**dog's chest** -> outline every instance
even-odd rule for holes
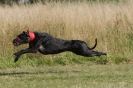
[[[45,49],[43,45],[42,44],[39,48],[40,51],[44,51],[44,49]]]

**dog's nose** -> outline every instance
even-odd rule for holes
[[[15,38],[12,42],[14,46],[17,46],[17,42]]]
[[[15,39],[13,39],[12,43],[14,44],[15,43]]]

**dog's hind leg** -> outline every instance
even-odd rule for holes
[[[79,48],[72,51],[74,53],[78,55],[80,55],[88,57],[97,56],[105,55],[107,54],[102,52],[91,50],[88,49],[87,46],[85,46],[81,45],[83,46]]]
[[[96,56],[107,55],[106,53],[95,51],[90,50],[88,51],[76,52],[74,52],[75,54],[83,56],[88,57]]]
[[[89,54],[93,55],[91,56],[96,56],[107,55],[106,53],[97,51],[89,51]]]
[[[76,54],[79,55],[85,56],[88,57],[97,56],[106,55],[106,53],[101,52],[92,50],[96,47],[97,43],[97,40],[94,41],[96,41],[95,45],[91,48],[89,48],[85,42],[79,41],[73,41],[73,43],[71,51]]]

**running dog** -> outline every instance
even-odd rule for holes
[[[45,55],[52,54],[57,54],[62,52],[69,51],[75,53],[75,54],[87,57],[97,56],[106,55],[106,53],[92,50],[97,46],[97,39],[95,39],[95,45],[91,48],[87,46],[86,42],[79,40],[67,40],[56,38],[55,38],[49,34],[47,33],[34,32],[28,31],[23,31],[22,33],[18,35],[14,40],[13,38],[13,44],[14,46],[18,46],[22,44],[29,44],[29,47],[25,49],[19,51],[15,53],[14,52],[15,58],[14,62],[17,62],[20,57],[22,54],[31,53],[35,53],[39,52]]]

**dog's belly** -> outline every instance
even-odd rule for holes
[[[45,48],[42,44],[39,48],[39,52],[43,54],[57,54],[65,51],[69,51],[68,50],[64,48],[52,47],[47,47]]]
[[[38,51],[43,54],[49,54],[47,50],[45,49],[43,45],[40,46]]]

